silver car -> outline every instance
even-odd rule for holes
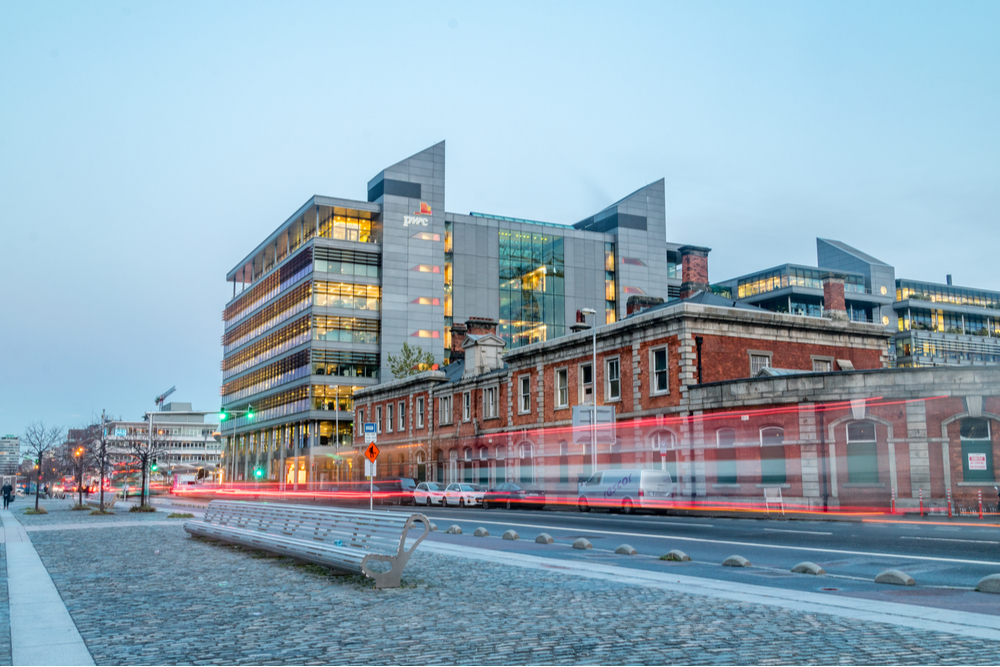
[[[482,486],[466,483],[453,483],[446,486],[444,499],[445,505],[452,506],[462,506],[469,507],[482,505],[485,490]]]
[[[414,504],[430,506],[435,505],[442,505],[445,494],[443,487],[437,483],[431,482],[422,482],[414,488],[413,496]]]

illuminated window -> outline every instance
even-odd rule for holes
[[[431,338],[436,339],[440,338],[440,332],[435,330],[434,331],[426,330],[418,330],[410,334],[410,337],[427,338]]]
[[[411,238],[419,240],[431,241],[436,242],[442,240],[439,234],[427,232],[419,232],[409,237]]]
[[[437,306],[441,304],[440,299],[431,297],[419,297],[413,300],[409,303],[420,305],[428,305]]]
[[[410,271],[425,273],[432,273],[437,274],[441,273],[441,268],[435,265],[431,265],[419,264],[411,267]]]

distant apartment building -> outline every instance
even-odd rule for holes
[[[894,333],[890,354],[895,367],[911,367],[1000,364],[1000,291],[952,286],[950,275],[944,284],[896,278],[892,266],[842,242],[828,239],[817,239],[817,267],[787,264],[717,283],[712,288],[718,294],[772,311],[821,318],[825,307],[822,285],[823,275],[832,274],[844,283],[845,310],[849,319],[858,322],[881,323]]]
[[[206,420],[206,416],[214,413],[192,410],[192,403],[173,402],[162,406],[160,411],[148,413],[152,418],[152,441],[156,444],[155,455],[160,472],[172,473],[196,473],[203,469],[206,476],[212,477],[221,465],[223,452],[220,440],[216,434],[219,427],[217,423]],[[140,441],[149,439],[149,418],[137,421],[112,420],[107,427],[108,437],[114,452],[114,462],[125,468],[132,460],[124,444],[127,440]]]
[[[667,299],[680,291],[679,246],[666,243],[665,192],[661,178],[584,219],[567,225],[479,212],[460,214],[445,211],[445,148],[444,141],[384,169],[368,182],[366,200],[313,196],[226,274],[233,287],[233,298],[224,308],[222,407],[233,418],[223,421],[228,480],[251,479],[251,471],[264,467],[267,478],[295,485],[350,477],[351,459],[338,456],[338,447],[352,445],[355,392],[393,379],[387,356],[399,354],[404,342],[432,355],[432,366],[443,367],[452,360],[452,331],[473,316],[497,321],[496,334],[511,350],[566,336],[581,308],[594,308],[602,325],[625,318],[630,296]]]
[[[7,435],[0,439],[0,475],[15,475],[21,462],[20,443],[18,436],[13,435]]]

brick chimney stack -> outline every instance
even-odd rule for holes
[[[465,324],[467,329],[466,333],[472,335],[480,335],[491,334],[496,335],[498,322],[488,317],[470,317]]]
[[[710,286],[708,280],[708,263],[707,258],[711,248],[686,245],[677,249],[681,256],[682,272],[682,282],[679,295],[679,299],[686,299],[698,291],[710,291]]]
[[[453,362],[464,358],[464,350],[462,347],[467,331],[467,325],[460,324],[454,324],[451,328],[451,335],[450,358]]]
[[[835,272],[824,272],[822,279],[824,298],[824,303],[823,316],[830,319],[844,321],[848,320],[845,302],[845,280],[843,275]]]

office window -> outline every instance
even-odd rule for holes
[[[568,407],[568,369],[560,369],[555,371],[556,404],[555,408],[563,408]]]
[[[620,362],[618,357],[606,360],[605,365],[605,376],[606,380],[605,385],[605,400],[612,401],[620,399]]]
[[[386,404],[386,432],[390,434],[393,430],[393,404]]]
[[[651,350],[650,356],[651,378],[650,394],[656,394],[665,393],[669,390],[667,360],[667,347],[663,347]]]
[[[833,370],[832,365],[832,359],[814,357],[812,360],[812,370],[816,372],[829,372]]]
[[[750,369],[751,377],[756,377],[759,372],[763,369],[771,366],[771,355],[769,354],[756,353],[750,352]]]
[[[578,377],[580,381],[579,384],[579,404],[589,404],[594,401],[592,364],[583,364],[579,366]]]
[[[378,406],[375,410],[376,410],[376,432],[381,434],[382,430],[382,407]]]
[[[497,387],[491,387],[483,390],[483,418],[492,418],[497,416]]]
[[[424,397],[418,397],[416,400],[416,428],[423,428],[424,424],[424,419],[425,401]]]
[[[868,421],[860,421],[848,424],[847,431],[847,449],[848,479],[849,483],[875,484],[879,482],[879,477],[876,438],[875,423]]]
[[[995,481],[994,472],[993,449],[991,439],[990,421],[984,419],[963,419],[960,425],[960,432],[962,456],[963,481],[982,481],[991,482]]]
[[[519,379],[519,413],[523,414],[530,412],[530,375],[522,375]]]
[[[405,402],[401,400],[398,405],[398,430],[402,432],[406,430],[406,424],[405,419],[406,411]]]
[[[444,396],[439,398],[439,402],[440,424],[450,424],[452,421],[452,396]]]

